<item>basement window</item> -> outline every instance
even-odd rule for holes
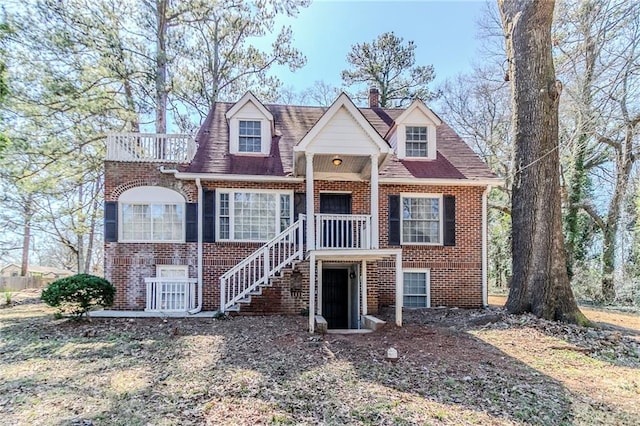
[[[403,306],[410,308],[421,308],[430,307],[430,270],[406,270],[403,275]]]

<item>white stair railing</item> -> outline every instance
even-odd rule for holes
[[[226,311],[240,301],[246,298],[260,286],[268,284],[270,278],[297,259],[302,261],[304,254],[303,236],[305,216],[300,214],[299,219],[278,235],[228,271],[220,277],[220,311]]]

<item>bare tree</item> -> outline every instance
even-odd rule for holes
[[[569,260],[581,261],[586,250],[590,221],[602,236],[601,267],[602,275],[601,291],[604,301],[611,302],[615,299],[614,274],[619,253],[618,241],[620,232],[621,216],[638,152],[637,138],[640,121],[640,92],[637,88],[640,83],[637,66],[640,55],[640,7],[639,3],[602,0],[563,3],[556,31],[559,35],[556,39],[560,69],[568,82],[566,102],[563,102],[566,145],[569,149],[567,174],[567,214],[566,225]],[[601,190],[591,190],[592,185],[597,185]]]
[[[314,82],[312,86],[305,90],[305,95],[311,100],[313,104],[320,106],[329,106],[336,100],[340,93],[340,89],[324,81],[320,80]]]
[[[440,90],[442,95],[439,99],[440,113],[473,148],[497,175],[505,179],[505,185],[495,188],[489,195],[489,206],[491,210],[489,214],[489,279],[499,288],[505,287],[511,272],[510,232],[512,155],[510,90],[508,83],[504,81],[504,73],[501,67],[502,60],[492,66],[489,61],[482,67],[476,67],[473,72],[466,75],[460,75],[444,84]]]

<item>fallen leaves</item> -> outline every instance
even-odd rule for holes
[[[639,416],[638,340],[623,330],[588,329],[543,321],[531,316],[510,316],[500,309],[475,310],[441,309],[405,311],[405,327],[388,326],[378,332],[360,335],[308,335],[304,317],[235,317],[227,320],[175,319],[96,319],[90,324],[52,320],[51,311],[39,304],[24,304],[0,311],[0,415],[7,424],[67,424],[90,425],[113,424],[382,424],[587,424],[592,423],[633,424]],[[392,347],[397,350],[397,363],[387,360],[387,350]]]

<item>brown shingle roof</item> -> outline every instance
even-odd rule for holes
[[[317,107],[264,104],[274,117],[275,132],[272,142],[270,155],[266,157],[234,155],[229,153],[229,128],[224,114],[235,104],[218,102],[210,112],[197,135],[196,140],[199,145],[196,156],[186,171],[193,173],[235,174],[254,175],[287,176],[293,172],[293,148],[307,133],[323,115],[327,108]],[[380,170],[380,177],[447,179],[491,179],[496,177],[483,162],[459,136],[445,123],[437,127],[437,160],[425,161],[398,160],[394,154]],[[363,116],[383,138],[394,124],[394,120],[404,111],[400,109],[360,108]]]

